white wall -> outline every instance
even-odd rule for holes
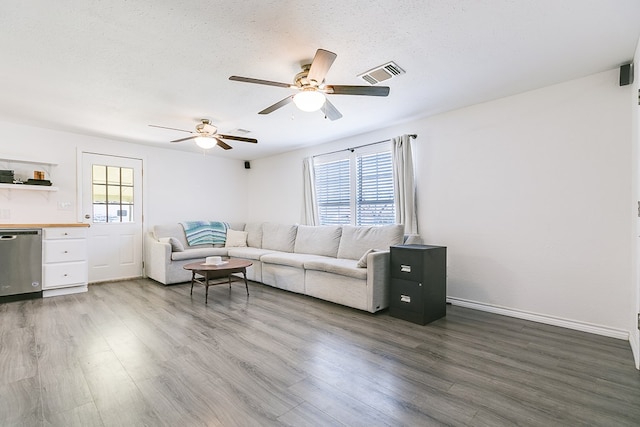
[[[418,214],[421,233],[427,243],[448,246],[448,296],[537,315],[607,328],[624,333],[631,331],[630,318],[635,309],[631,250],[634,228],[633,217],[631,124],[628,101],[630,88],[618,86],[618,69],[543,89],[423,119],[353,138],[251,162],[249,207],[252,216],[274,221],[295,222],[301,219],[302,157],[377,141],[405,133],[420,134],[414,143],[418,188]]]
[[[419,157],[429,168],[418,196],[424,211],[421,216],[429,240],[450,246],[449,295],[457,298],[628,331],[632,283],[631,239],[633,235],[632,202],[631,124],[627,99],[630,88],[619,88],[617,69],[582,79],[435,117],[428,122],[428,141]]]
[[[639,101],[636,94],[640,94],[640,64],[636,64],[640,57],[640,40],[636,47],[634,58],[636,63],[634,72],[635,76],[628,102],[631,106],[632,118],[633,145],[634,149],[632,156],[634,171],[634,190],[636,206],[639,210],[636,213],[636,227],[634,236],[633,257],[635,261],[635,267],[634,275],[636,283],[633,301],[636,301],[636,309],[632,316],[631,323],[638,325],[640,313],[640,112]],[[636,368],[640,369],[640,328],[632,328],[630,339],[631,344],[634,354],[636,364]]]
[[[247,173],[241,161],[159,148],[25,126],[0,121],[0,158],[23,159],[57,163],[51,170],[51,180],[60,191],[50,193],[0,189],[0,213],[4,214],[0,223],[55,223],[78,222],[79,214],[76,185],[77,175],[77,165],[76,160],[78,151],[84,151],[138,158],[143,159],[145,202],[145,226],[190,219],[233,220],[244,221],[247,209],[245,193],[247,184]],[[71,202],[72,208],[68,210],[60,210],[57,202]]]

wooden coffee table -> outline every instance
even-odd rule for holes
[[[230,258],[224,264],[216,265],[205,264],[204,262],[198,262],[187,264],[182,268],[192,271],[191,288],[191,294],[192,296],[194,284],[199,284],[205,286],[205,303],[208,304],[208,290],[209,286],[217,285],[227,283],[227,281],[222,281],[211,283],[210,280],[224,278],[228,278],[229,287],[231,287],[232,273],[242,273],[244,277],[244,281],[247,293],[249,295],[246,273],[246,268],[252,265],[252,261]]]

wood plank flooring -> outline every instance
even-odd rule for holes
[[[631,350],[627,342],[448,305],[447,317],[422,327],[379,313],[374,315],[250,282],[250,297],[241,285],[210,287],[208,305],[204,304],[204,287],[197,287],[190,298],[189,283],[164,287],[148,279],[91,285],[88,293],[0,304],[0,426],[423,426],[440,425],[469,426],[640,426],[640,373],[634,368]]]

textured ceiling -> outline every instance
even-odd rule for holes
[[[0,7],[0,56],[0,120],[198,152],[193,141],[172,145],[167,141],[189,135],[180,132],[151,128],[149,124],[192,130],[200,118],[210,118],[222,133],[232,133],[239,128],[251,130],[247,136],[259,139],[258,145],[233,141],[234,150],[211,149],[211,155],[250,160],[379,128],[413,118],[426,116],[612,69],[631,60],[640,34],[640,1],[636,0],[460,0],[280,1],[250,0],[242,2],[191,0],[85,0],[47,1],[4,1]],[[387,98],[335,95],[329,98],[344,116],[341,120],[327,121],[321,112],[303,114],[291,104],[266,116],[256,113],[294,92],[289,89],[228,81],[228,76],[237,75],[288,83],[319,47],[338,54],[326,78],[328,84],[365,85],[356,75],[392,60],[407,72],[387,82],[391,89]]]

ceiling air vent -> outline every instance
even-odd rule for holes
[[[388,80],[394,77],[405,73],[405,71],[399,67],[395,62],[389,62],[385,64],[374,68],[368,71],[357,76],[366,82],[372,85]]]
[[[233,133],[247,134],[252,132],[251,131],[246,129],[240,128],[238,128],[233,131]]]

